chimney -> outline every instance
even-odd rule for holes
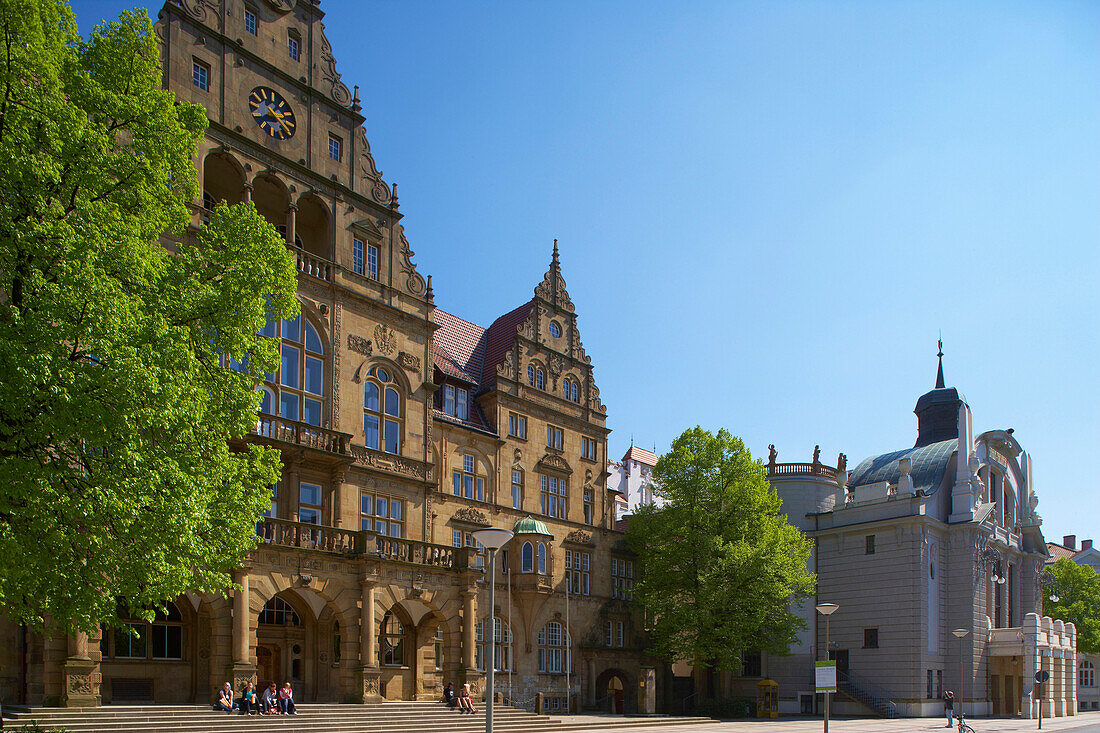
[[[1081,547],[1081,551],[1089,550],[1092,549],[1093,543],[1093,539],[1082,540]]]
[[[1065,535],[1063,538],[1063,546],[1071,550],[1076,550],[1076,535]]]

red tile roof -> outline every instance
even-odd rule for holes
[[[480,387],[487,337],[487,331],[479,326],[440,309],[435,309],[434,318],[439,327],[434,336],[435,350],[435,366],[447,375]]]
[[[629,460],[633,460],[651,466],[656,466],[658,459],[657,455],[650,451],[632,445],[631,447],[623,457],[621,461],[625,462]]]
[[[495,383],[496,375],[496,367],[503,362],[514,343],[517,328],[526,321],[531,311],[534,301],[532,300],[497,318],[488,330],[488,336],[483,369],[481,377],[482,385],[487,387]]]
[[[1077,551],[1066,547],[1063,545],[1051,542],[1047,542],[1047,547],[1050,558],[1050,562],[1054,562],[1062,558],[1067,558],[1072,559],[1077,553]]]

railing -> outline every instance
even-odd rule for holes
[[[296,255],[296,263],[298,271],[311,276],[327,281],[332,280],[332,263],[324,259],[308,253],[300,248],[292,246],[288,248]]]
[[[767,475],[771,476],[786,475],[793,475],[806,474],[824,477],[835,480],[837,469],[820,463],[776,463],[767,465]]]
[[[365,550],[364,533],[308,523],[296,522],[274,518],[264,517],[257,525],[257,533],[264,543],[282,546],[312,549],[343,554],[359,554]]]
[[[837,669],[838,688],[851,697],[874,711],[879,715],[886,718],[895,718],[899,715],[897,706],[885,691],[863,680],[853,677],[849,672],[843,672]]]
[[[261,414],[258,418],[252,434],[271,439],[305,446],[327,452],[343,455],[350,455],[350,434],[343,433],[272,415]]]
[[[262,516],[255,527],[262,544],[286,547],[304,548],[345,555],[373,555],[385,560],[394,560],[447,569],[459,569],[473,567],[475,548],[458,548],[413,540],[383,536],[372,531],[358,531]]]

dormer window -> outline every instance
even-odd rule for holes
[[[450,385],[445,385],[443,389],[443,409],[444,413],[462,420],[467,420],[469,416],[469,395],[468,390]]]

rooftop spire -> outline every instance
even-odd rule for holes
[[[937,389],[941,389],[945,388],[945,384],[943,372],[942,359],[944,354],[942,350],[942,337],[938,342],[938,360],[939,360],[937,377],[935,387]]]
[[[573,312],[574,308],[566,290],[566,285],[561,273],[558,246],[558,240],[554,239],[552,258],[549,269],[546,273],[542,282],[535,288],[535,295],[547,301],[568,312]]]

